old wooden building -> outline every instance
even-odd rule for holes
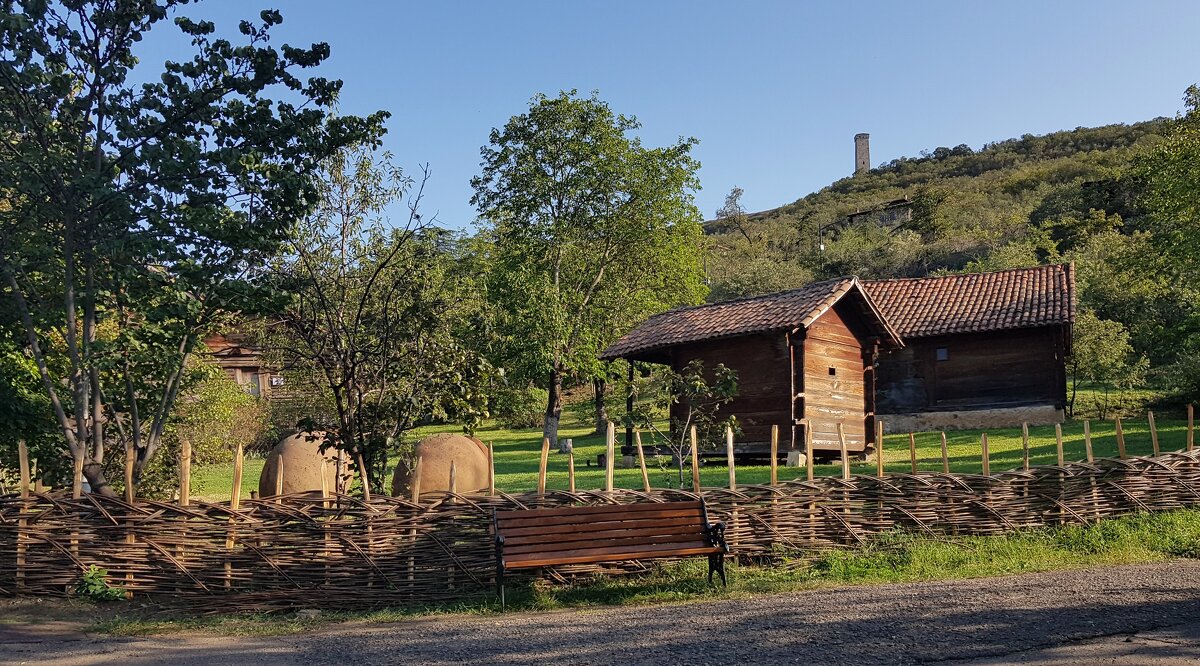
[[[1023,422],[1044,423],[1061,422],[1066,399],[1066,356],[1070,353],[1071,328],[1075,318],[1075,289],[1073,265],[1062,264],[985,273],[864,282],[864,286],[887,320],[904,341],[905,347],[880,356],[877,372],[877,411],[893,431],[1010,426]]]
[[[879,352],[899,349],[902,344],[856,278],[840,278],[785,292],[669,311],[654,316],[606,349],[601,357],[608,360],[620,358],[664,364],[679,370],[697,358],[709,369],[721,363],[738,371],[739,393],[732,403],[722,407],[722,414],[736,414],[743,432],[738,444],[744,450],[766,452],[772,425],[781,426],[781,448],[803,446],[803,420],[812,424],[815,449],[838,450],[837,423],[842,421],[850,451],[861,451],[874,441],[874,366]]]

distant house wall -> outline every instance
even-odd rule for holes
[[[1066,400],[1064,330],[1058,326],[1010,331],[998,331],[907,339],[905,348],[886,354],[880,359],[877,371],[877,410],[886,422],[888,415],[944,413],[948,416],[938,420],[971,428],[972,419],[952,416],[955,412],[992,410],[989,423],[1003,418],[1003,409],[1029,414],[1028,407],[1048,407],[1052,411],[1040,410],[1039,414],[1059,413]]]
[[[863,333],[851,325],[858,318],[843,302],[826,312],[806,329],[803,347],[803,384],[799,389],[802,393],[802,414],[812,426],[814,449],[841,449],[836,424],[841,421],[849,450],[858,451],[864,450],[868,441],[868,419],[870,399],[867,394],[867,378],[864,365]]]

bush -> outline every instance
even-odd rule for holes
[[[108,571],[95,565],[91,565],[80,577],[75,586],[75,591],[78,596],[93,601],[115,601],[125,599],[125,590],[121,588],[110,586],[107,581]]]
[[[505,428],[516,429],[539,427],[543,422],[548,398],[548,391],[531,385],[516,388],[505,388],[498,392],[494,398],[492,411],[500,425]]]

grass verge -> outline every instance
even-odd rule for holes
[[[508,611],[538,611],[638,604],[678,603],[789,592],[835,586],[975,578],[1096,566],[1159,562],[1175,558],[1200,558],[1200,508],[1136,515],[1089,524],[1022,531],[1000,536],[933,539],[912,533],[896,532],[879,535],[862,549],[821,553],[781,553],[774,565],[731,566],[729,588],[710,588],[705,581],[707,563],[701,558],[654,567],[647,574],[589,578],[570,585],[535,584],[511,590]],[[427,608],[402,608],[353,613],[326,613],[310,620],[291,615],[239,615],[168,619],[115,615],[92,625],[90,630],[119,636],[190,632],[224,635],[278,635],[298,633],[341,622],[394,622],[419,616],[457,614],[497,614],[501,612],[494,600],[487,600]]]

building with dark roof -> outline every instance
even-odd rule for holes
[[[696,358],[710,368],[721,362],[739,373],[739,396],[721,411],[736,415],[742,426],[741,446],[758,451],[769,442],[771,425],[778,425],[793,447],[803,446],[806,426],[812,428],[814,449],[838,450],[837,424],[841,422],[851,451],[863,451],[873,440],[876,412],[890,431],[1055,422],[1061,420],[1066,394],[1065,366],[1075,314],[1074,271],[1070,264],[976,274],[863,282],[853,277],[817,282],[800,289],[665,312],[652,317],[604,350],[601,359],[621,358],[665,364],[679,370]]]
[[[874,441],[874,366],[880,351],[898,348],[903,344],[855,277],[818,282],[796,290],[664,312],[654,316],[606,349],[600,357],[607,360],[620,358],[666,364],[678,371],[697,358],[709,369],[720,363],[738,372],[740,390],[733,402],[722,407],[722,412],[736,415],[743,433],[738,442],[743,449],[766,451],[772,426],[779,426],[783,448],[803,446],[806,424],[811,424],[814,449],[839,450],[837,424],[841,422],[849,451],[863,451]]]
[[[1063,264],[976,274],[863,282],[865,287],[906,346],[881,357],[877,369],[877,410],[892,431],[1009,426],[1025,421],[1042,424],[1062,421],[1066,397],[1066,356],[1070,353],[1071,328],[1075,318],[1075,286],[1073,265]]]

